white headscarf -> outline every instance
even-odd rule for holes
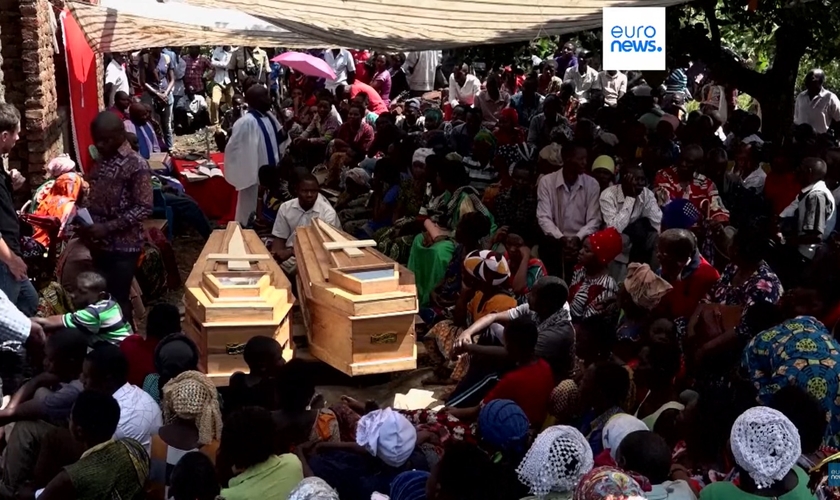
[[[316,477],[306,477],[291,492],[288,500],[339,500],[338,493],[328,484],[323,479]]]
[[[412,163],[416,162],[425,164],[426,158],[435,152],[430,148],[418,148],[414,153],[412,159]]]
[[[790,420],[780,412],[769,407],[759,406],[747,410],[737,418],[733,425],[730,436],[730,445],[735,460],[754,480],[758,488],[768,488],[774,483],[783,479],[797,462],[801,454],[801,444],[798,430]]]
[[[604,449],[609,449],[611,457],[615,460],[617,450],[621,442],[628,435],[633,432],[643,430],[649,430],[646,424],[637,418],[631,415],[623,413],[619,413],[611,417],[604,426],[602,433],[602,442]]]
[[[539,434],[517,469],[520,482],[530,488],[530,493],[543,498],[551,492],[561,493],[574,491],[582,477],[592,469],[594,465],[592,450],[586,438],[576,429],[570,426],[560,425],[547,428]]]
[[[356,443],[363,447],[374,457],[378,457],[385,463],[393,467],[402,466],[409,458],[414,449],[416,441],[416,429],[405,416],[388,408],[366,414],[358,421]]]

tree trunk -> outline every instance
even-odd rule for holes
[[[796,81],[800,63],[806,52],[810,39],[810,31],[807,26],[802,26],[795,20],[781,26],[775,32],[776,49],[771,68],[765,73],[760,73],[745,67],[723,51],[721,45],[703,36],[689,44],[691,56],[704,62],[712,68],[718,83],[731,85],[757,99],[762,109],[762,132],[766,139],[778,142],[788,131],[792,125],[796,92]],[[706,10],[712,33],[718,33],[717,21],[712,10]]]

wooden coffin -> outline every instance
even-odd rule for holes
[[[254,231],[241,229],[238,223],[230,222],[226,229],[213,231],[186,282],[186,314],[184,331],[197,344],[201,354],[200,369],[210,377],[218,387],[227,385],[230,375],[237,371],[249,372],[242,355],[242,347],[250,338],[260,335],[273,337],[284,347],[283,356],[287,360],[292,358],[294,344],[291,340],[291,310],[295,301],[289,280]]]
[[[294,246],[298,271],[298,294],[300,298],[301,310],[307,329],[310,351],[315,357],[351,376],[416,369],[416,353],[414,321],[418,308],[414,275],[406,269],[375,250],[375,241],[369,240],[359,241],[316,218],[311,226],[297,228]]]

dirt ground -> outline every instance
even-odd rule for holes
[[[297,331],[296,344],[301,347],[297,351],[300,357],[316,364],[317,369],[313,370],[318,393],[323,395],[328,405],[337,402],[342,395],[349,395],[361,401],[373,400],[383,406],[392,404],[395,393],[406,393],[413,388],[420,388],[434,391],[436,399],[452,387],[431,386],[426,388],[422,384],[422,380],[431,374],[422,344],[418,342],[418,370],[352,378],[313,358],[305,348],[305,334],[299,312],[293,318],[293,327]],[[185,234],[175,234],[173,245],[182,283],[186,280],[204,246],[204,242],[196,232],[190,231]],[[176,150],[204,150],[203,135],[176,136]],[[169,291],[161,300],[178,306],[183,313],[183,303],[184,291],[183,285],[176,290]],[[432,407],[441,403],[435,402]]]

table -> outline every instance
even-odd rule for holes
[[[196,162],[172,158],[172,164],[185,190],[186,194],[193,198],[208,218],[222,224],[235,220],[237,197],[237,191],[221,176],[195,182],[190,182],[183,175],[183,170],[193,169],[197,166]],[[224,172],[224,153],[211,153],[211,159]]]

